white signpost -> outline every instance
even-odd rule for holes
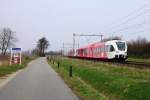
[[[11,48],[11,52],[10,65],[15,64],[20,64],[21,66],[21,48]]]

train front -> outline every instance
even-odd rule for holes
[[[116,48],[115,53],[115,59],[122,61],[125,61],[127,58],[127,45],[126,41],[123,41],[119,40],[118,41],[114,41],[115,43],[114,44],[115,50]]]

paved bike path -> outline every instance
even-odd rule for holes
[[[27,68],[26,68],[18,74],[10,81],[4,86],[1,88],[0,89],[0,100],[78,100],[77,96],[74,94],[73,93],[64,82],[52,68],[47,63],[45,58],[38,58],[30,63]]]

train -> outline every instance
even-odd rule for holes
[[[69,57],[74,57],[84,59],[90,59],[105,60],[110,60],[121,61],[125,61],[127,58],[127,45],[126,41],[120,40],[111,40],[107,41],[99,42],[89,44],[85,46],[81,47],[77,49],[73,52],[74,51],[70,51],[68,54]]]

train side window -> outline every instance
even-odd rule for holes
[[[85,55],[85,49],[83,49],[83,55]]]
[[[93,54],[95,54],[95,49],[91,50],[93,51]]]
[[[105,46],[105,52],[109,51],[108,50],[107,48],[109,47]]]
[[[106,48],[106,52],[110,52],[110,45],[107,45]]]
[[[104,47],[102,47],[102,52],[104,52]]]
[[[96,49],[96,54],[97,52],[97,47]]]
[[[106,44],[105,48],[105,52],[108,52],[108,46]]]
[[[105,48],[104,50],[105,47],[103,47],[103,52],[105,52]]]
[[[85,55],[87,55],[87,49],[85,49]]]
[[[105,47],[103,47],[103,52],[105,52]]]
[[[101,47],[101,52],[103,52],[103,47]]]
[[[99,49],[99,54],[100,52],[100,47]]]
[[[110,52],[111,52],[115,51],[114,47],[111,45],[110,46]]]
[[[105,44],[104,48],[104,52],[107,52],[107,46]]]

